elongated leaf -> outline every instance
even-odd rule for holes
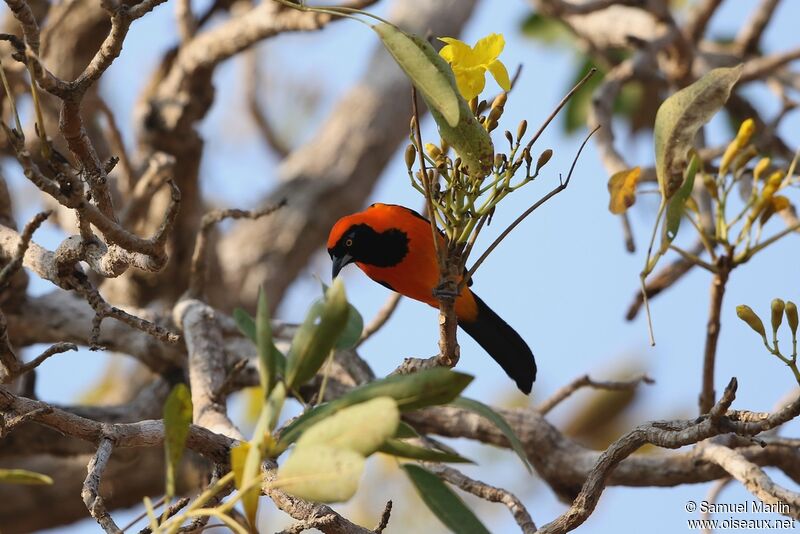
[[[445,61],[439,57],[428,42],[415,36],[407,34],[393,25],[382,23],[371,27],[378,35],[389,52],[425,98],[431,108],[436,110],[450,126],[456,126],[459,122],[460,109],[459,104],[459,96],[456,86],[449,78],[448,73],[452,76],[451,70]]]
[[[403,468],[424,502],[439,520],[454,533],[463,534],[490,534],[486,528],[463,500],[435,475],[425,469],[413,464],[403,464]]]
[[[366,456],[371,454],[396,432],[400,417],[396,402],[391,397],[379,397],[374,399],[348,407],[322,420],[306,430],[296,443],[298,448],[313,445],[325,445],[352,450]]]
[[[715,115],[728,99],[732,89],[741,75],[742,65],[731,68],[718,68],[711,71],[694,83],[672,95],[664,101],[657,112],[654,129],[656,168],[659,185],[664,200],[671,198],[681,186],[688,151],[692,146],[697,131]]]
[[[318,421],[346,407],[379,397],[386,396],[394,398],[401,413],[427,406],[445,404],[456,398],[472,380],[472,376],[442,368],[435,368],[408,375],[395,375],[355,388],[345,395],[334,401],[319,405],[303,414],[286,427],[281,434],[279,448],[284,448],[296,440],[303,431]]]
[[[256,343],[259,359],[259,363],[258,367],[259,371],[260,382],[267,399],[276,381],[276,366],[273,348],[272,332],[270,318],[269,307],[263,287],[260,287],[258,296],[256,320]]]
[[[398,439],[403,439],[416,438],[420,437],[419,433],[410,425],[404,421],[400,421],[397,430],[394,437]]]
[[[255,344],[257,344],[256,329],[256,324],[254,319],[244,310],[240,308],[236,308],[233,312],[233,317],[240,331]],[[277,348],[273,342],[272,346],[273,352],[273,356],[276,366],[276,372],[281,375],[285,375],[286,363],[286,358]]]
[[[419,446],[397,439],[388,439],[378,450],[378,452],[404,458],[445,463],[474,463],[473,461],[459,455],[434,449]]]
[[[459,397],[450,404],[453,406],[468,410],[478,414],[492,422],[503,434],[509,442],[512,448],[526,467],[528,471],[532,473],[532,469],[523,445],[512,428],[502,416],[490,407],[478,401],[463,397]]]
[[[665,230],[664,237],[666,242],[665,246],[672,242],[677,235],[686,204],[691,195],[696,174],[699,168],[699,156],[693,155],[686,170],[685,177],[681,186],[674,196],[669,201],[666,213]]]
[[[363,330],[363,318],[356,308],[352,304],[348,303],[348,318],[345,326],[338,338],[335,344],[335,349],[340,350],[350,349],[358,342],[361,337]],[[323,299],[329,288],[324,282],[320,281],[323,292]]]
[[[239,491],[243,490],[246,482],[245,477],[245,467],[251,446],[249,442],[243,442],[233,447],[230,452],[231,460],[231,468],[234,473],[235,486]],[[253,510],[257,510],[260,489],[256,486],[243,492],[241,499],[243,508],[248,511]]]
[[[182,458],[192,419],[192,405],[190,391],[185,384],[179,383],[172,390],[166,400],[163,411],[165,439],[164,441],[166,458],[166,495],[170,497],[175,495],[175,474]]]
[[[53,479],[46,475],[22,469],[4,469],[0,468],[0,483],[31,485],[53,485]]]
[[[251,440],[247,447],[244,461],[241,471],[239,489],[248,488],[242,498],[244,512],[251,526],[255,528],[260,489],[260,485],[254,481],[261,479],[261,465],[263,461],[266,444],[266,440],[270,437],[268,432],[271,416],[269,410],[265,408],[261,412]],[[237,462],[241,464],[241,455],[245,453],[241,450],[237,451],[238,458],[233,458],[235,447],[231,452],[231,464]]]
[[[287,367],[286,378],[288,389],[295,389],[312,378],[324,363],[335,344],[346,324],[349,312],[343,284],[341,278],[337,278],[328,292],[324,304],[312,306],[304,322],[299,328],[292,342],[287,360]]]
[[[494,151],[491,136],[475,118],[466,102],[459,92],[452,69],[427,41],[415,35],[406,34],[392,25],[380,24],[372,27],[379,35],[387,48],[418,89],[438,127],[440,135],[456,152],[471,175],[485,176],[491,172],[494,159]]]
[[[349,500],[355,493],[365,465],[365,460],[362,455],[351,450],[338,448],[320,444],[315,444],[302,447],[298,446],[279,469],[276,484],[280,489],[299,498],[319,502],[331,503]]]

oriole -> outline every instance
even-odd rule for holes
[[[376,203],[361,212],[343,217],[333,227],[328,237],[327,248],[333,263],[332,274],[334,279],[343,267],[354,262],[368,277],[391,290],[438,308],[438,303],[433,290],[439,285],[439,271],[430,223],[420,214],[403,206]],[[531,350],[519,334],[494,312],[468,287],[463,287],[455,302],[455,310],[459,326],[487,351],[524,393],[530,393],[536,373],[536,364]]]

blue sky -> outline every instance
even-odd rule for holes
[[[530,402],[540,402],[561,385],[586,372],[601,380],[622,369],[645,369],[657,382],[646,388],[628,418],[631,427],[648,420],[696,414],[710,275],[697,270],[652,303],[657,346],[649,347],[644,315],[629,324],[623,316],[637,286],[645,241],[652,226],[657,198],[643,196],[630,212],[639,251],[632,255],[624,251],[619,221],[607,211],[607,176],[591,143],[582,156],[569,189],[532,215],[496,250],[479,271],[473,289],[527,340],[537,357],[539,375]],[[364,67],[364,60],[376,43],[373,35],[358,25],[343,21],[317,33],[282,36],[259,49],[266,73],[280,94],[264,101],[278,126],[287,128],[294,143],[305,141]],[[733,273],[725,298],[717,364],[717,388],[720,392],[731,376],[739,377],[738,408],[766,411],[794,385],[790,373],[764,351],[755,335],[735,317],[735,305],[746,303],[765,316],[773,296],[800,301],[797,282],[798,236],[790,236]],[[240,78],[245,64],[237,59],[222,66],[217,73],[217,101],[201,128],[208,147],[202,163],[203,188],[220,207],[248,207],[277,184],[278,162],[264,148],[245,116]],[[500,129],[513,129],[523,117],[536,126],[560,99],[575,67],[572,54],[542,47],[520,35],[517,27],[529,9],[523,0],[485,0],[465,31],[464,41],[472,42],[493,31],[505,34],[507,46],[501,57],[511,70],[523,63],[523,74],[511,95]],[[708,484],[672,488],[610,488],[604,493],[597,510],[579,532],[673,532],[686,528],[685,501],[704,499]],[[130,123],[134,101],[159,55],[175,41],[172,9],[168,4],[134,25],[122,56],[103,81],[103,89],[123,126]],[[379,375],[392,371],[405,356],[427,356],[436,352],[436,310],[412,301],[403,301],[389,325],[362,346],[361,354]],[[565,509],[548,488],[526,474],[511,454],[456,440],[453,444],[484,462],[466,471],[484,481],[519,491],[538,525],[552,520]],[[536,149],[552,148],[556,152],[540,179],[505,201],[477,246],[485,245],[520,212],[555,185],[559,172],[566,172],[581,139],[564,137],[556,124],[543,135]],[[107,356],[81,351],[50,359],[39,372],[39,393],[46,400],[70,402],[102,372]],[[520,402],[514,387],[492,360],[467,336],[460,336],[462,355],[459,369],[477,376],[465,394],[489,402]],[[329,279],[329,259],[321,250],[291,289],[278,315],[289,320],[299,320],[319,290],[315,276]],[[422,199],[409,187],[400,150],[369,199],[418,207]],[[349,298],[368,321],[385,301],[389,293],[351,266],[344,273]],[[766,51],[784,50],[799,43],[794,25],[800,18],[800,2],[784,2],[764,38]],[[726,1],[711,23],[712,34],[731,34],[758,3],[754,0]],[[652,163],[652,141],[646,137],[629,138],[621,128],[616,133],[628,160],[638,164]],[[313,79],[318,108],[300,120],[288,89]],[[381,480],[373,492],[387,499],[405,483],[393,472],[375,460],[370,476]],[[510,515],[498,505],[479,505],[477,510],[495,532],[514,531]],[[800,122],[795,114],[783,127],[789,146],[800,146]],[[584,396],[577,395],[552,413],[554,423],[566,421]],[[733,483],[724,493],[721,502],[741,502],[751,497]],[[763,90],[754,92],[758,108],[772,114],[776,100]],[[53,248],[61,236],[50,228],[37,234],[37,240]],[[67,530],[73,533],[97,531],[95,523],[87,521]],[[709,131],[713,139],[724,140],[725,131],[716,120]],[[435,126],[425,120],[422,136],[434,140]],[[24,221],[37,207],[29,203],[17,215]],[[390,522],[389,532],[403,532],[402,524]],[[45,284],[36,283],[33,291],[51,290]],[[497,87],[489,81],[486,91],[493,94]]]

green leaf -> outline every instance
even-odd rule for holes
[[[306,500],[329,503],[349,500],[355,493],[365,465],[365,458],[360,454],[351,450],[318,444],[302,447],[298,446],[279,469],[275,485],[287,493]]]
[[[488,534],[490,533],[468,506],[443,482],[434,474],[416,465],[404,463],[403,468],[425,503],[442,523],[453,532],[460,534]]]
[[[434,449],[419,446],[397,439],[388,439],[378,450],[378,452],[404,458],[445,463],[474,463],[473,461],[457,454],[441,451]]]
[[[397,430],[394,437],[398,439],[403,439],[416,438],[420,437],[419,433],[410,425],[404,421],[400,421]]]
[[[363,330],[363,319],[361,315],[353,305],[348,303],[348,317],[347,322],[335,345],[336,350],[345,350],[354,347],[361,337]]]
[[[490,407],[478,401],[463,397],[459,397],[449,404],[453,406],[471,411],[487,419],[495,425],[503,434],[509,442],[512,448],[531,474],[533,471],[523,445],[512,428],[504,418]]]
[[[312,306],[305,320],[296,333],[292,342],[287,361],[286,383],[289,389],[295,389],[312,378],[324,363],[335,344],[346,324],[348,319],[348,307],[343,284],[341,278],[337,278],[328,292],[323,303],[319,302]]]
[[[236,308],[233,312],[233,318],[242,334],[249,339],[255,344],[257,344],[256,329],[256,324],[254,319],[244,310],[240,308]],[[273,351],[273,357],[276,367],[276,372],[281,375],[285,375],[286,363],[286,358],[277,348],[273,343],[272,347]]]
[[[260,287],[257,304],[256,325],[256,343],[259,359],[258,367],[261,386],[264,390],[265,398],[268,398],[276,381],[276,366],[273,348],[272,332],[270,318],[269,307],[263,287]]]
[[[696,174],[699,168],[699,157],[694,153],[686,170],[683,183],[674,196],[670,199],[667,207],[664,238],[662,242],[662,246],[666,246],[674,240],[678,232],[685,208],[686,203],[690,196],[693,188]]]
[[[729,98],[732,89],[741,75],[742,65],[731,68],[718,68],[711,71],[694,83],[672,95],[663,102],[657,111],[654,129],[656,169],[660,190],[664,199],[670,199],[681,186],[688,151],[692,147],[697,131],[713,117]]]
[[[406,33],[393,25],[383,23],[371,26],[381,39],[386,48],[398,64],[418,89],[428,103],[430,108],[437,111],[451,127],[455,127],[459,122],[460,115],[463,111],[459,105],[460,98],[449,65],[441,58],[427,41]]]
[[[395,434],[400,418],[396,402],[391,397],[379,397],[374,399],[346,408],[322,420],[309,428],[302,435],[297,442],[297,448],[313,445],[325,445],[352,450],[359,453],[363,456],[368,456],[374,452],[389,438]]]
[[[184,383],[178,383],[172,390],[166,400],[163,411],[165,439],[164,441],[166,458],[166,495],[170,497],[175,495],[175,474],[182,458],[192,419],[192,404],[190,390]]]
[[[363,318],[356,308],[352,304],[348,303],[348,317],[347,322],[335,345],[335,350],[345,350],[354,347],[361,337],[363,330]],[[323,293],[323,299],[329,288],[321,279],[320,282]]]
[[[321,404],[304,413],[287,426],[281,433],[279,448],[294,442],[305,429],[329,415],[349,406],[379,397],[388,396],[395,400],[400,411],[405,412],[427,406],[445,404],[456,398],[472,380],[472,376],[457,372],[444,368],[434,368],[407,375],[395,375],[355,388],[335,401]]]
[[[0,483],[31,485],[53,485],[53,479],[46,475],[22,469],[4,469],[0,468]]]
[[[491,173],[494,160],[494,152],[491,136],[476,119],[458,90],[454,74],[447,63],[426,40],[415,35],[407,34],[392,25],[379,24],[373,27],[383,41],[386,47],[419,90],[438,127],[440,135],[455,151],[462,160],[464,168],[468,169],[470,175],[483,177]]]

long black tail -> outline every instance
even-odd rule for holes
[[[530,394],[537,370],[533,353],[521,336],[479,298],[474,294],[478,309],[477,320],[473,322],[459,321],[459,326],[468,334],[502,367],[509,377],[515,381],[519,389],[526,394]]]

